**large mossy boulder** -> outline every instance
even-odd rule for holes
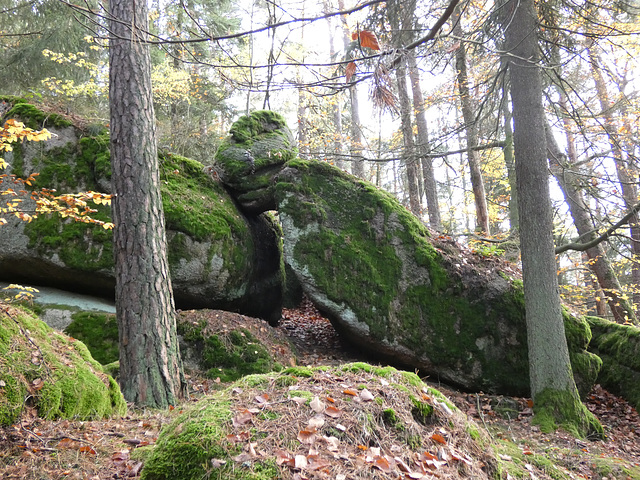
[[[285,259],[314,303],[328,315],[338,330],[361,347],[393,361],[419,369],[422,374],[471,390],[520,395],[529,393],[529,382],[524,300],[521,281],[513,279],[501,269],[501,265],[463,251],[452,241],[433,237],[424,225],[390,195],[325,163],[296,160],[287,163],[276,178],[275,195],[283,231]],[[565,321],[575,374],[583,395],[593,385],[600,363],[599,359],[586,351],[589,340],[589,329],[585,323],[567,315]]]
[[[379,368],[361,362],[338,367],[290,368],[280,373],[248,376],[212,396],[206,397],[186,410],[163,429],[155,446],[146,455],[141,480],[189,480],[201,478],[273,480],[291,478],[420,478],[435,471],[443,478],[495,479],[499,477],[499,461],[486,434],[482,431],[438,391],[423,383],[416,374],[397,370],[391,367]],[[446,444],[446,461],[433,462],[442,458],[442,444]]]
[[[278,230],[273,221],[264,215],[244,216],[226,190],[208,174],[201,163],[171,154],[160,154],[161,187],[167,231],[169,261],[176,305],[184,308],[203,307],[233,310],[274,321],[280,317],[282,281]],[[30,223],[14,219],[0,229],[0,280],[18,281],[113,296],[114,282],[112,233],[95,225],[75,222],[55,216],[41,216]],[[89,190],[110,193],[110,164],[108,131],[100,127],[77,128],[58,116],[47,116],[31,105],[19,101],[3,118],[18,118],[34,128],[47,127],[54,134],[52,140],[38,143],[30,142],[14,146],[14,151],[4,156],[11,166],[9,172],[23,177],[38,171],[36,188],[55,188],[60,194]],[[93,217],[105,221],[110,220],[110,208],[101,204]]]
[[[640,327],[629,325],[622,325],[597,317],[585,317],[591,329],[593,336],[589,349],[602,358],[603,365],[598,378],[598,382],[609,391],[625,398],[636,410],[640,410]]]
[[[45,323],[26,311],[1,304],[0,309],[0,425],[5,426],[16,422],[24,409],[32,409],[41,417],[48,419],[71,418],[85,420],[126,414],[126,403],[117,384],[92,357],[84,344],[50,328]]]

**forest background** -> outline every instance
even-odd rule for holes
[[[450,235],[484,255],[517,255],[517,218],[510,104],[502,32],[493,2],[461,1],[445,24],[435,29],[449,3],[413,0],[363,3],[290,1],[149,1],[153,90],[160,147],[211,165],[217,146],[237,116],[263,107],[281,112],[295,130],[301,157],[329,162],[393,193],[409,209],[442,235]],[[560,285],[564,300],[580,313],[592,313],[635,324],[640,303],[640,226],[638,220],[638,45],[640,4],[634,0],[589,2],[555,1],[537,2],[549,164]],[[0,82],[4,93],[31,98],[100,126],[108,123],[108,72],[106,14],[99,2],[87,1],[73,6],[59,0],[0,1]]]

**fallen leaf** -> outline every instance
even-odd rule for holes
[[[315,397],[314,397],[310,403],[310,405],[311,409],[315,411],[316,413],[320,413],[324,411],[325,409],[325,405],[317,396]]]
[[[346,395],[353,396],[357,396],[358,394],[355,390],[351,389],[346,389],[342,392]]]
[[[295,460],[294,464],[295,468],[299,469],[303,469],[307,467],[307,459],[305,455],[295,455]]]
[[[365,402],[372,401],[374,398],[373,394],[366,389],[363,389],[360,394],[360,398]]]
[[[305,429],[300,431],[297,437],[297,438],[301,443],[306,444],[313,444],[315,441],[316,435],[315,435],[317,430],[314,428],[308,428],[310,429]]]
[[[320,428],[325,424],[325,420],[323,415],[321,413],[310,418],[308,422],[308,426],[314,428]]]
[[[251,422],[253,414],[248,410],[243,410],[237,414],[233,417],[232,422],[233,426],[236,427],[244,425],[250,422]]]
[[[333,406],[329,406],[324,410],[324,414],[332,418],[339,418],[342,414],[343,412],[339,409]]]
[[[433,440],[441,444],[445,444],[447,443],[445,438],[442,435],[435,433],[431,436],[432,441]]]

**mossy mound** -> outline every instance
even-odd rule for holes
[[[279,371],[291,364],[295,364],[295,357],[290,344],[282,333],[266,325],[260,320],[229,312],[210,310],[180,312],[177,324],[178,332],[182,338],[181,353],[186,365],[192,365],[209,377],[224,382],[234,381],[245,375]]]
[[[190,480],[196,478],[253,479],[289,479],[321,470],[327,478],[372,479],[381,471],[392,475],[437,473],[444,478],[499,478],[498,462],[491,450],[489,438],[439,392],[423,383],[416,374],[359,363],[339,367],[291,368],[278,373],[245,377],[224,390],[195,404],[164,428],[142,471],[141,478],[145,480]],[[448,461],[440,461],[444,447]]]
[[[86,419],[103,418],[115,415],[123,415],[126,411],[126,404],[118,386],[112,377],[105,374],[100,364],[93,359],[84,344],[55,331],[26,311],[1,304],[0,321],[0,425],[9,425],[15,422],[26,409],[33,409],[39,416],[47,419],[66,418]]]
[[[593,336],[589,349],[602,358],[603,365],[597,381],[607,390],[623,397],[635,408],[640,411],[640,328],[629,325],[622,325],[597,317],[585,317],[591,328]]]
[[[338,330],[353,340],[358,346],[387,356],[391,362],[410,365],[425,375],[432,375],[466,389],[524,396],[529,392],[528,359],[522,281],[509,277],[507,264],[496,260],[488,260],[463,250],[452,241],[433,237],[422,223],[398,203],[392,196],[325,163],[295,160],[286,164],[277,178],[275,193],[283,230],[285,257],[312,301],[328,315]],[[599,365],[599,359],[585,351],[590,339],[586,323],[567,317],[568,338],[577,377],[583,380],[583,393],[592,387]]]
[[[205,376],[225,382],[236,380],[245,375],[277,371],[295,363],[296,359],[290,343],[282,333],[266,325],[264,321],[230,312],[204,309],[200,310],[180,311],[177,317],[177,328],[181,341],[180,348],[183,361],[186,367],[193,371],[203,372]],[[65,333],[83,342],[96,360],[104,365],[116,363],[119,357],[118,328],[115,315],[91,312],[77,312],[72,315],[72,323],[65,329]]]
[[[277,235],[265,236],[263,224],[270,224],[261,217],[246,219],[225,189],[208,174],[201,163],[176,155],[160,153],[160,183],[166,220],[170,267],[176,303],[184,308],[203,307],[228,309],[266,318],[279,317],[282,285]],[[46,285],[112,297],[115,283],[114,277],[112,232],[95,225],[75,222],[56,216],[42,215],[28,224],[14,219],[0,230],[0,276],[3,280]],[[33,128],[42,128],[44,121],[55,136],[50,141],[17,145],[6,157],[14,174],[23,176],[39,172],[35,188],[53,188],[59,193],[72,193],[89,190],[110,193],[110,169],[109,138],[107,129],[92,128],[86,131],[75,127],[61,117],[46,115],[34,106],[18,101],[9,112],[24,121],[35,122]],[[100,205],[92,217],[104,221],[110,221],[110,206]],[[269,254],[259,254],[260,249],[268,250]],[[260,258],[269,258],[271,262],[261,262]]]
[[[257,111],[236,121],[230,130],[230,134],[223,142],[216,153],[214,168],[222,181],[230,190],[246,212],[255,213],[276,209],[273,198],[273,176],[283,164],[297,156],[294,138],[282,116],[272,111]]]
[[[117,321],[116,316],[112,314],[93,312],[80,311],[71,315],[72,322],[66,327],[64,332],[68,335],[82,342],[86,345],[94,359],[103,365],[110,364],[119,360],[119,338]]]

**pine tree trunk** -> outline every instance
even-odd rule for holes
[[[413,214],[420,217],[421,211],[420,198],[418,184],[418,171],[416,159],[415,146],[411,117],[411,103],[409,98],[407,86],[406,69],[403,61],[396,69],[396,76],[401,119],[401,128],[404,142],[403,157],[406,168],[410,209]]]
[[[176,404],[183,393],[183,376],[176,331],[173,297],[167,259],[164,218],[160,188],[154,112],[152,100],[149,48],[145,45],[147,26],[147,2],[131,2],[127,0],[111,0],[109,4],[111,37],[109,50],[110,76],[111,139],[114,237],[114,251],[116,282],[116,305],[120,339],[120,385],[126,399],[139,405],[161,407]]]
[[[613,115],[614,106],[610,100],[606,83],[601,73],[599,59],[592,44],[588,49],[592,76],[595,82],[597,94],[601,109],[601,114],[604,118],[604,129],[608,137],[613,154],[618,178],[623,198],[628,209],[634,206],[637,202],[638,197],[637,180],[638,175],[632,161],[623,149],[617,134],[619,126]],[[640,218],[639,214],[633,214],[629,220],[631,243],[634,261],[632,263],[632,282],[635,291],[640,287]],[[640,295],[635,294],[634,299],[637,309],[640,302]]]
[[[579,187],[580,183],[576,174],[569,169],[564,168],[562,159],[565,158],[554,138],[549,125],[546,126],[546,133],[550,170],[558,182],[568,206],[581,242],[588,242],[596,238],[597,233]],[[616,322],[623,323],[627,320],[637,323],[633,306],[622,294],[622,290],[616,274],[611,265],[601,244],[599,244],[586,250],[589,260],[588,264],[589,268],[594,274],[605,295],[609,306]],[[570,156],[575,154],[574,143],[569,135],[568,142]],[[576,158],[571,158],[571,163],[575,163]]]

